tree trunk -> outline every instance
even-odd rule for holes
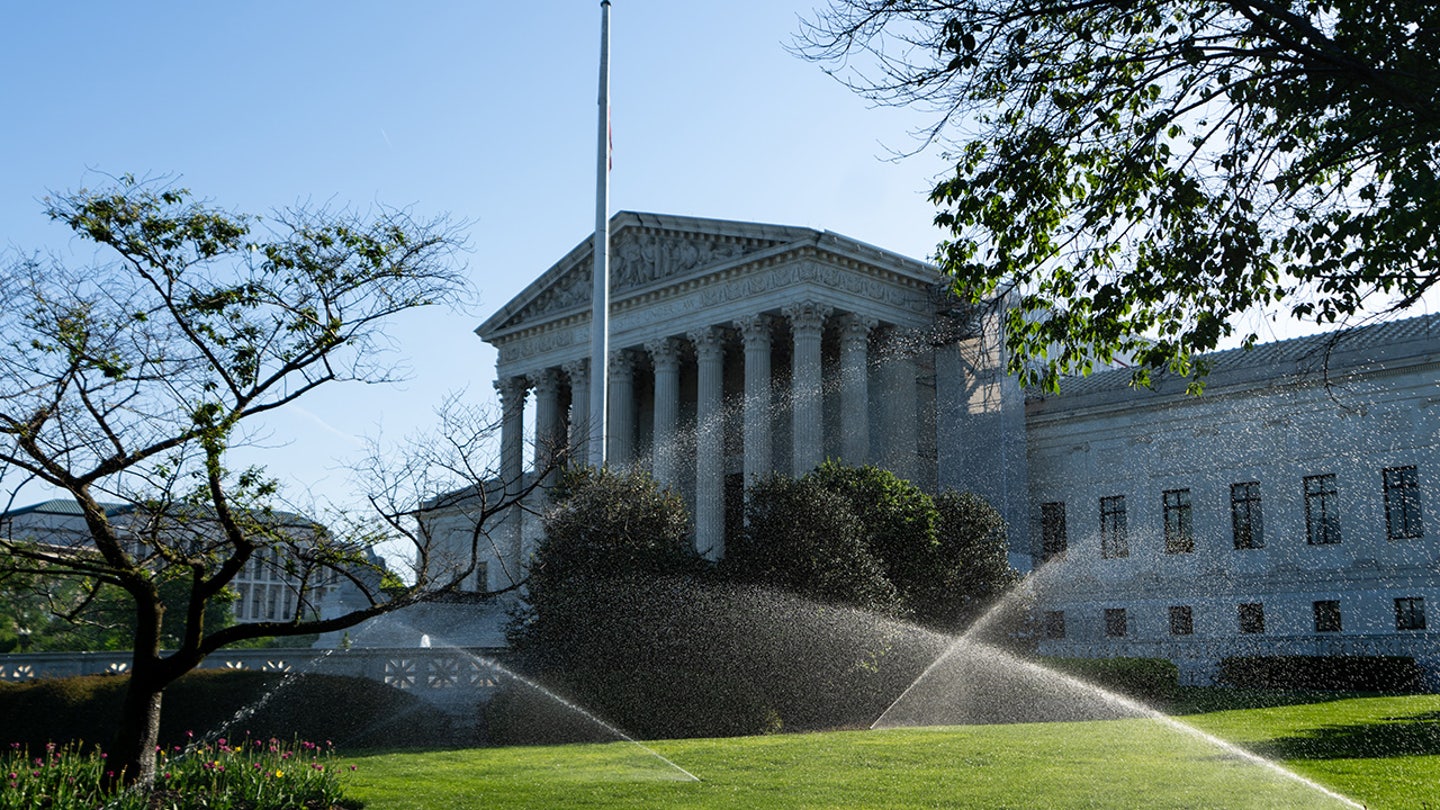
[[[148,790],[153,786],[156,772],[156,755],[164,685],[151,666],[134,668],[123,702],[119,726],[109,754],[105,783],[112,788],[136,788]]]

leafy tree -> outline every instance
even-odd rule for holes
[[[552,494],[554,505],[543,516],[544,535],[532,560],[522,607],[509,628],[510,641],[516,650],[546,668],[572,666],[606,650],[635,648],[617,636],[628,636],[635,629],[621,619],[627,606],[643,601],[643,591],[672,580],[690,578],[703,568],[688,539],[688,516],[680,496],[661,488],[647,474],[636,469],[577,467],[566,470]]]
[[[803,478],[843,498],[861,524],[865,544],[880,563],[885,574],[898,592],[904,605],[913,612],[917,596],[941,575],[936,566],[940,562],[937,529],[939,515],[931,497],[914,484],[876,466],[847,466],[834,461],[827,461]]]
[[[75,577],[24,573],[26,566],[18,561],[0,560],[0,651],[31,652],[113,650],[128,648],[132,637],[133,608],[125,591],[113,585],[92,583]],[[158,583],[159,598],[165,608],[161,631],[161,647],[172,648],[180,643],[184,633],[185,607],[190,597],[190,582],[182,576],[173,576]],[[209,600],[205,606],[207,627],[218,629],[234,623],[233,596],[233,591]]]
[[[923,622],[950,630],[960,630],[975,620],[998,599],[1009,593],[1019,584],[1021,576],[1009,563],[1005,521],[997,510],[977,494],[943,491],[933,499],[939,514],[938,533],[939,556],[943,562],[941,576],[917,600],[917,618]]]
[[[936,222],[951,233],[938,258],[961,292],[977,302],[989,296],[1014,305],[1005,318],[1012,367],[1025,381],[1057,388],[1060,375],[1133,354],[1135,383],[1147,384],[1156,369],[1187,376],[1197,392],[1207,369],[1193,357],[1238,331],[1247,347],[1258,339],[1238,317],[1253,311],[1328,324],[1411,307],[1440,279],[1440,7],[1429,2],[1338,0],[1159,0],[1076,2],[1049,0],[834,0],[801,30],[799,49],[867,97],[881,103],[921,105],[937,114],[929,136],[954,144],[955,173],[935,185]]]
[[[58,194],[47,201],[46,212],[110,259],[83,268],[37,257],[12,259],[0,271],[0,478],[13,500],[19,489],[35,481],[63,492],[84,515],[81,536],[62,541],[0,532],[0,559],[10,574],[77,577],[92,599],[107,587],[123,592],[130,605],[130,675],[110,761],[125,784],[153,785],[161,700],[166,687],[221,647],[254,639],[334,631],[460,586],[474,569],[485,518],[526,493],[515,481],[505,497],[473,497],[470,557],[437,564],[433,537],[414,518],[429,479],[416,470],[475,471],[471,463],[452,463],[481,433],[452,425],[437,451],[448,468],[420,462],[380,481],[372,500],[382,512],[336,531],[276,510],[277,485],[260,470],[230,467],[231,450],[252,438],[258,419],[336,381],[388,381],[384,323],[401,312],[455,298],[463,278],[452,260],[458,241],[445,221],[419,222],[401,210],[369,216],[320,210],[283,210],[264,220],[219,209],[170,184],[124,176],[108,189]],[[298,585],[301,607],[294,620],[214,626],[213,607],[230,599],[230,583],[257,555]],[[384,591],[370,546],[397,539],[411,543],[417,563],[408,585],[399,591]],[[315,590],[335,577],[350,581],[367,598],[361,608],[320,621],[313,614]],[[125,505],[123,522],[105,504]]]
[[[772,476],[754,483],[749,490],[744,532],[730,544],[720,568],[723,575],[741,582],[761,583],[822,602],[843,604],[879,613],[901,613],[900,596],[866,541],[865,527],[846,498],[809,476],[798,479]]]

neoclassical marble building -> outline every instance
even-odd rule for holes
[[[1046,653],[1089,656],[1140,655],[1171,658],[1191,682],[1207,681],[1225,656],[1264,653],[1414,655],[1440,672],[1440,635],[1433,612],[1440,598],[1440,366],[1440,315],[1216,354],[1206,395],[1187,397],[1179,381],[1160,379],[1154,391],[1135,391],[1123,369],[1065,382],[1060,396],[1027,395],[1005,373],[997,322],[957,304],[934,267],[828,231],[622,211],[612,219],[612,298],[608,458],[611,463],[641,464],[691,504],[697,552],[716,559],[738,523],[743,482],[769,472],[804,473],[826,458],[883,465],[929,489],[978,491],[1009,520],[1012,563],[1034,575]],[[501,486],[517,484],[567,446],[585,455],[592,252],[588,237],[475,331],[499,350],[497,376],[503,411]],[[520,576],[540,529],[536,516],[515,511],[488,534],[498,542],[476,588],[502,588]]]
[[[662,483],[682,493],[693,509],[696,550],[710,558],[722,557],[727,525],[736,525],[743,483],[768,472],[805,473],[827,458],[884,465],[926,487],[976,488],[1023,513],[1023,485],[1023,441],[1006,433],[1024,419],[1017,388],[1001,374],[998,352],[944,288],[935,267],[836,234],[812,229],[622,211],[612,219],[612,281],[607,458],[611,464],[642,464]],[[592,245],[587,238],[475,331],[498,349],[497,384],[503,411],[501,478],[518,483],[527,469],[545,469],[556,448],[569,447],[583,459],[589,370]],[[522,561],[534,536],[518,515],[502,531],[506,551]],[[533,426],[526,423],[527,400],[533,396]],[[523,566],[505,559],[504,572],[516,572]]]

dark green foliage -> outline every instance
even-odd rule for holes
[[[1046,666],[1107,690],[1125,695],[1147,703],[1156,703],[1173,699],[1178,691],[1178,667],[1168,659],[1136,658],[1047,658],[1040,660]]]
[[[1222,685],[1244,688],[1402,693],[1423,691],[1423,670],[1412,657],[1394,656],[1246,656],[1223,658],[1217,681]]]
[[[1262,0],[1139,0],[1122,3],[1054,3],[1043,0],[834,0],[802,32],[801,49],[873,101],[931,109],[939,115],[930,136],[953,142],[954,174],[935,185],[936,223],[950,233],[938,260],[970,300],[1008,295],[1006,329],[1012,368],[1026,382],[1058,387],[1059,376],[1132,354],[1137,384],[1164,370],[1186,378],[1197,391],[1207,369],[1193,357],[1237,333],[1250,346],[1258,336],[1242,319],[1257,310],[1323,324],[1414,306],[1440,275],[1440,3],[1352,0],[1277,4]]]
[[[615,741],[621,733],[640,739],[749,735],[781,731],[780,716],[767,704],[764,692],[745,680],[728,677],[720,679],[714,669],[697,671],[680,668],[644,669],[637,667],[606,667],[580,668],[546,680],[550,690],[544,690],[516,681],[509,682],[486,708],[487,740],[495,745],[525,745]],[[584,713],[564,704],[556,696],[570,696],[583,702]]]
[[[597,613],[616,582],[624,581],[643,589],[656,582],[696,575],[703,566],[687,542],[688,518],[679,496],[660,489],[648,475],[634,470],[575,468],[566,472],[554,494],[554,507],[544,516],[545,536],[532,561],[524,609],[515,617],[509,630],[510,643],[520,653],[545,659],[549,665],[566,665],[574,659],[576,646],[594,637]]]
[[[901,611],[899,595],[868,544],[865,527],[852,508],[850,500],[810,476],[799,479],[772,476],[751,485],[744,532],[730,543],[720,569],[721,575],[739,582],[764,584],[825,603],[843,604],[881,613],[896,614]]]
[[[940,560],[937,530],[939,515],[931,498],[911,482],[901,479],[888,471],[871,465],[855,467],[828,460],[804,478],[844,498],[860,521],[868,548],[880,562],[886,575],[899,593],[906,608],[914,611],[918,594],[931,586],[937,577]]]
[[[188,743],[187,732],[237,738],[246,733],[259,738],[330,740],[346,747],[432,746],[457,741],[447,716],[415,697],[369,679],[315,674],[287,675],[277,673],[196,671],[174,683],[166,692],[159,739],[166,747]],[[5,718],[4,743],[18,742],[36,751],[48,743],[79,742],[108,745],[120,721],[119,705],[128,680],[125,676],[85,676],[42,680],[0,689],[0,715]]]
[[[0,652],[21,651],[17,630],[22,626],[29,630],[25,652],[122,650],[128,648],[134,639],[135,607],[131,598],[116,586],[100,585],[93,598],[85,598],[94,583],[85,583],[74,577],[32,575],[7,576],[0,584]],[[187,578],[175,576],[160,581],[156,589],[166,612],[161,623],[160,646],[172,649],[179,646],[192,586]],[[212,631],[234,624],[233,590],[206,601],[204,612],[205,626]]]
[[[958,631],[975,620],[998,599],[1011,591],[1021,580],[1020,574],[1009,565],[1006,529],[1003,516],[979,495],[944,491],[933,500],[939,515],[936,576],[919,587],[913,599],[916,609],[916,619],[928,625]]]
[[[944,545],[936,532],[937,510],[924,493],[880,470],[829,466],[796,481],[777,477],[760,482],[749,492],[746,532],[730,543],[725,560],[713,570],[689,551],[683,507],[641,473],[581,470],[566,475],[533,564],[527,608],[512,625],[516,668],[634,737],[665,737],[760,733],[777,730],[867,726],[951,641],[893,619],[906,612],[901,592],[891,581],[870,538],[880,536],[897,568],[916,578],[926,569],[963,586],[987,575],[997,534],[982,506],[962,498]],[[491,738],[504,743],[604,739],[608,733],[533,688],[511,683],[485,716]],[[869,500],[880,505],[868,521],[856,514]],[[995,593],[994,588],[955,609],[961,612]],[[970,542],[959,536],[971,528],[984,534]],[[928,592],[939,601],[948,584]]]

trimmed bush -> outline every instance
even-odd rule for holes
[[[770,476],[752,485],[746,510],[746,529],[730,545],[720,568],[721,575],[738,582],[763,584],[824,603],[842,604],[891,615],[901,613],[900,597],[879,562],[867,546],[864,527],[845,497],[828,489],[815,480]]]
[[[485,710],[489,742],[500,745],[524,745],[614,741],[623,735],[638,739],[714,736],[739,736],[776,732],[781,729],[780,715],[768,706],[762,693],[742,678],[717,676],[716,672],[667,667],[654,671],[635,666],[627,669],[591,668],[566,673],[552,683],[553,693],[512,680]],[[575,707],[564,705],[558,696],[575,703]]]
[[[1382,692],[1399,693],[1423,691],[1423,670],[1412,657],[1396,656],[1243,656],[1223,659],[1217,681],[1222,685],[1246,688],[1287,689],[1356,692]]]
[[[1164,701],[1173,698],[1178,689],[1178,667],[1168,659],[1148,658],[1071,658],[1047,657],[1039,660],[1043,665],[1078,678],[1099,687],[1146,702]]]
[[[937,532],[939,516],[932,499],[912,482],[899,478],[891,472],[871,465],[856,467],[826,460],[820,467],[802,477],[845,498],[863,527],[866,543],[909,608],[913,596],[935,580],[939,546]]]
[[[933,578],[918,588],[913,600],[917,621],[949,631],[962,629],[978,618],[998,600],[1011,591],[1021,581],[1021,575],[1009,565],[1006,524],[1002,515],[982,497],[973,493],[959,493],[947,490],[939,494],[934,501],[939,518],[937,533],[937,560]],[[998,629],[1007,634],[1018,632],[1019,627],[1008,626]]]
[[[196,671],[180,679],[164,692],[160,739],[165,745],[185,744],[188,732],[266,738],[328,740],[350,748],[448,744],[455,738],[448,717],[416,697],[364,678],[313,674],[295,675],[241,671]],[[83,676],[41,680],[0,690],[0,717],[5,717],[4,741],[39,750],[48,742],[109,745],[114,735],[127,678],[123,676]]]

